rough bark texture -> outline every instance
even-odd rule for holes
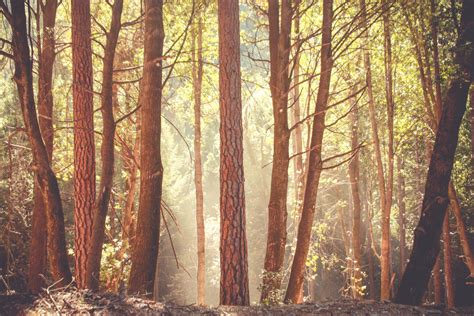
[[[221,272],[220,283],[220,305],[249,305],[249,297],[246,228],[244,185],[243,154],[243,136],[242,119],[240,57],[239,16],[239,0],[218,0],[219,57],[220,127],[220,261]]]
[[[445,285],[445,291],[446,305],[449,309],[454,307],[454,298],[453,275],[451,263],[452,257],[450,234],[449,215],[447,211],[443,223],[443,232],[442,236],[443,242],[444,271]]]
[[[14,79],[16,83],[19,94],[19,98],[25,127],[33,154],[33,169],[35,173],[35,179],[42,193],[47,217],[47,226],[48,236],[47,247],[51,273],[54,281],[58,281],[57,285],[59,286],[68,284],[71,280],[71,274],[68,262],[66,247],[64,224],[64,218],[60,194],[56,176],[50,166],[47,150],[42,137],[35,107],[32,77],[32,61],[30,58],[27,34],[25,7],[23,1],[14,1],[11,3],[12,25],[12,44],[14,58],[15,70]]]
[[[196,209],[197,241],[197,255],[198,259],[197,276],[197,302],[200,306],[205,304],[205,234],[204,211],[203,180],[201,150],[201,97],[203,73],[202,44],[202,37],[203,29],[202,18],[198,17],[197,28],[192,37],[193,64],[192,65],[193,88],[194,98],[194,143],[195,175],[194,181],[195,183]]]
[[[102,136],[101,153],[102,162],[98,195],[94,207],[92,234],[90,243],[89,256],[87,264],[87,287],[93,290],[98,290],[100,281],[100,266],[102,250],[105,232],[105,224],[113,182],[115,156],[114,151],[115,124],[113,106],[113,74],[115,53],[119,34],[121,27],[121,17],[123,5],[123,0],[115,0],[112,9],[112,19],[109,31],[106,35],[106,40],[103,63],[102,78],[101,105],[103,128]]]
[[[43,24],[42,31],[42,41],[41,50],[39,54],[38,105],[38,115],[39,125],[50,163],[51,164],[53,149],[53,106],[52,83],[53,68],[55,57],[55,44],[54,31],[56,19],[57,0],[49,0],[41,6],[42,20]],[[47,259],[47,219],[45,205],[39,184],[35,181],[34,190],[34,208],[33,210],[29,259],[28,282],[28,289],[33,293],[38,293],[44,285],[44,279],[41,274],[46,275]]]
[[[268,221],[267,242],[261,298],[261,302],[272,303],[278,301],[282,275],[282,269],[285,253],[287,234],[287,200],[290,132],[288,126],[288,98],[290,81],[289,74],[290,34],[291,36],[292,13],[291,0],[281,0],[281,6],[278,0],[268,0],[270,63],[270,87],[272,98],[274,125],[274,139],[270,199],[268,209]]]
[[[322,41],[321,46],[321,72],[315,109],[316,114],[313,119],[313,125],[311,138],[309,162],[301,219],[298,228],[298,232],[297,243],[293,260],[289,282],[285,297],[285,302],[302,303],[302,289],[304,278],[306,262],[310,244],[312,226],[314,217],[319,181],[322,170],[322,143],[325,126],[325,116],[329,95],[331,75],[333,63],[331,42],[332,42],[333,0],[323,0],[323,7]]]
[[[471,46],[474,41],[474,3],[470,1],[463,1],[460,32],[458,40],[455,61],[458,67],[457,71],[452,78],[445,98],[443,102],[443,111],[440,120],[427,178],[421,218],[415,231],[415,238],[411,255],[394,302],[416,305],[420,303],[428,282],[430,273],[439,252],[439,240],[445,213],[449,201],[448,196],[448,187],[454,160],[454,154],[456,149],[460,124],[465,111],[468,91],[472,77],[472,66],[474,62],[474,54]]]
[[[140,161],[140,194],[136,233],[132,255],[132,263],[129,282],[129,293],[152,293],[156,275],[156,267],[159,243],[160,209],[162,192],[163,168],[161,158],[161,110],[163,45],[165,36],[163,22],[163,0],[145,0],[145,29],[143,77],[140,91],[141,115]]]
[[[359,121],[358,116],[359,116],[355,96],[351,100],[353,108],[350,114],[351,124],[351,149],[355,152],[353,157],[349,163],[349,174],[352,202],[352,245],[353,267],[353,272],[352,276],[353,280],[352,297],[359,300],[363,296],[362,281],[363,277],[361,267],[362,259],[361,236],[361,203],[359,183],[359,154],[358,150],[359,142],[358,131]],[[356,86],[354,85],[351,93],[353,96],[356,91]]]
[[[78,288],[85,288],[87,280],[87,262],[89,255],[90,240],[92,236],[93,214],[93,209],[95,197],[95,153],[93,111],[93,84],[91,38],[90,1],[72,0],[72,45],[73,67],[73,101],[74,123],[74,192],[75,250],[75,278]]]

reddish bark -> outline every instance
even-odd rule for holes
[[[11,14],[8,12],[3,12],[11,17],[12,37],[12,44],[15,68],[15,72],[14,79],[16,83],[19,94],[19,98],[25,127],[33,154],[33,169],[35,173],[35,179],[42,193],[46,211],[48,238],[47,247],[51,273],[58,286],[65,285],[71,281],[71,273],[69,268],[65,237],[64,222],[64,218],[60,194],[56,176],[50,166],[48,153],[42,137],[35,107],[33,87],[32,65],[29,52],[30,52],[28,44],[25,8],[23,1],[13,1],[11,4]]]
[[[106,41],[104,53],[102,76],[101,106],[103,129],[102,135],[101,154],[102,159],[100,181],[97,199],[94,206],[93,223],[87,266],[87,287],[93,290],[98,290],[100,282],[100,266],[102,250],[105,232],[105,224],[113,182],[115,156],[114,151],[115,122],[113,110],[113,74],[115,53],[119,34],[121,27],[121,17],[123,5],[123,0],[115,0],[112,9],[112,19],[109,31],[106,35]]]
[[[145,29],[143,77],[140,92],[141,114],[140,161],[140,189],[139,206],[136,231],[132,256],[132,263],[129,282],[129,293],[152,293],[156,275],[157,258],[159,243],[160,211],[162,192],[163,170],[161,158],[161,113],[163,45],[165,36],[163,22],[163,0],[145,0]]]
[[[286,246],[287,232],[286,228],[287,222],[287,200],[290,132],[288,125],[288,98],[290,81],[289,74],[289,67],[290,41],[292,18],[292,0],[282,0],[280,5],[279,1],[269,0],[268,5],[270,60],[270,88],[272,96],[274,127],[274,140],[270,199],[268,209],[268,223],[267,242],[261,298],[262,302],[279,300],[277,293],[281,285],[281,275]]]
[[[220,236],[220,265],[221,269],[220,288],[220,305],[249,305],[248,273],[245,209],[243,156],[243,138],[241,92],[239,17],[239,0],[218,0],[219,57],[220,127]]]
[[[57,0],[49,0],[41,6],[42,19],[43,25],[41,50],[39,54],[38,105],[38,115],[39,125],[50,163],[51,164],[53,149],[53,106],[52,83],[53,68],[55,57],[55,44],[54,31],[56,19]],[[45,275],[47,268],[47,225],[45,205],[39,184],[35,181],[34,192],[34,206],[32,218],[32,228],[30,246],[28,278],[28,289],[33,293],[38,293],[44,285],[44,279],[41,274]]]
[[[298,228],[298,232],[297,243],[287,290],[285,297],[285,302],[302,303],[302,290],[306,263],[310,242],[320,176],[322,171],[322,143],[325,127],[324,123],[330,87],[330,82],[333,63],[332,56],[332,34],[333,0],[324,0],[323,6],[322,42],[321,45],[321,74],[316,102],[315,113],[319,113],[313,117],[313,128],[312,130],[309,161],[301,219]]]
[[[449,309],[454,307],[454,297],[453,276],[451,263],[452,257],[450,234],[449,215],[447,211],[443,223],[443,233],[442,237],[443,241],[444,273],[445,281],[445,289],[446,305]]]
[[[397,156],[397,165],[398,173],[397,186],[398,184],[397,193],[397,201],[399,212],[398,216],[399,232],[399,242],[400,256],[399,266],[400,270],[399,272],[400,278],[403,274],[406,263],[406,221],[405,216],[406,216],[405,193],[405,180],[403,174],[403,165],[401,159]]]

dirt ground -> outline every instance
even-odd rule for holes
[[[192,314],[221,315],[332,315],[470,315],[474,315],[474,307],[445,310],[441,307],[429,306],[417,307],[400,305],[384,302],[344,300],[314,304],[294,305],[286,305],[271,307],[258,305],[247,307],[222,306],[218,307],[199,307],[194,305],[182,306],[165,303],[156,302],[139,298],[106,293],[98,294],[87,291],[68,290],[44,293],[36,297],[28,295],[8,295],[0,296],[0,315],[77,315],[187,315]]]

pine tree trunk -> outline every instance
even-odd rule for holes
[[[272,170],[270,194],[268,209],[268,226],[266,252],[264,264],[264,273],[262,283],[261,302],[275,303],[279,301],[279,292],[281,284],[283,262],[285,254],[287,234],[287,201],[290,133],[288,126],[288,98],[290,81],[289,74],[289,61],[292,14],[291,0],[282,0],[280,5],[280,1],[274,0],[268,0],[269,39],[270,53],[270,87],[272,98],[274,125],[274,136]]]
[[[315,112],[319,114],[313,117],[313,128],[312,130],[308,171],[307,176],[301,218],[298,228],[298,232],[297,243],[287,290],[285,297],[285,302],[302,303],[302,289],[304,278],[307,257],[309,250],[310,242],[320,176],[322,171],[322,143],[325,126],[324,124],[327,105],[329,95],[331,74],[333,65],[331,44],[332,38],[333,0],[323,0],[323,15],[321,57],[321,74],[316,102]]]
[[[201,148],[201,100],[203,72],[202,45],[202,36],[203,31],[202,18],[198,16],[197,32],[195,29],[192,38],[192,44],[193,58],[192,71],[194,99],[194,147],[195,169],[196,210],[197,240],[197,255],[198,259],[197,274],[197,301],[198,305],[205,305],[205,233],[204,210],[203,183]],[[196,45],[196,38],[197,40],[197,48]]]
[[[98,195],[94,207],[92,234],[90,244],[87,272],[87,287],[93,290],[98,290],[100,282],[100,266],[105,230],[105,223],[113,184],[114,166],[115,157],[114,153],[115,123],[113,107],[113,74],[115,53],[119,34],[121,27],[121,17],[123,5],[123,0],[115,0],[112,9],[112,19],[110,28],[106,36],[106,41],[104,53],[102,76],[101,107],[103,127],[101,150],[101,156],[102,160],[100,180]]]
[[[78,288],[85,288],[87,284],[87,261],[89,257],[89,251],[92,234],[93,216],[93,209],[95,197],[95,154],[93,110],[93,87],[90,8],[90,1],[72,0],[72,44],[73,66],[73,101],[74,123],[74,199],[75,207],[74,211],[75,229],[75,278]]]
[[[52,160],[53,146],[53,106],[52,83],[53,68],[55,57],[55,42],[54,31],[56,19],[57,0],[48,0],[41,9],[43,23],[42,40],[41,50],[39,54],[38,111],[38,119],[41,132],[48,156],[50,165]],[[33,293],[38,293],[45,285],[44,280],[40,274],[46,275],[47,265],[47,223],[45,205],[39,184],[35,181],[34,190],[34,206],[32,218],[32,228],[30,244],[28,279],[28,289]]]
[[[220,266],[221,273],[220,282],[220,305],[249,305],[249,295],[245,209],[243,157],[243,138],[241,92],[239,16],[239,0],[218,0],[219,57],[220,127]]]
[[[161,110],[162,88],[162,73],[164,33],[163,20],[163,0],[145,0],[145,29],[143,77],[140,92],[141,114],[140,163],[140,189],[139,206],[134,247],[131,259],[132,263],[129,281],[129,293],[152,294],[156,276],[156,267],[159,243],[160,211],[162,192],[163,168],[161,158]]]
[[[474,41],[474,4],[470,1],[463,1],[460,36],[457,42],[457,48],[455,60],[458,65],[458,72],[454,74],[443,103],[443,111],[440,120],[427,178],[422,209],[422,215],[415,231],[415,238],[411,255],[394,302],[415,305],[420,304],[428,282],[431,270],[434,264],[440,248],[439,242],[444,218],[449,200],[448,195],[448,187],[451,175],[457,143],[460,124],[465,111],[468,91],[473,72],[471,68],[474,63],[473,49],[467,49],[465,45],[471,45]]]
[[[26,23],[25,7],[23,1],[14,1],[11,3],[12,29],[12,44],[15,68],[15,72],[14,79],[16,83],[19,94],[19,98],[25,127],[32,151],[33,159],[33,169],[35,173],[35,179],[42,193],[47,219],[47,231],[48,233],[47,244],[48,259],[53,280],[57,282],[56,286],[63,286],[67,284],[71,281],[71,273],[69,267],[66,245],[64,223],[64,218],[60,194],[56,176],[50,166],[48,154],[40,129],[36,113],[33,90],[32,65],[29,52],[27,28]]]

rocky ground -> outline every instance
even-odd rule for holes
[[[239,307],[222,306],[218,307],[200,307],[193,305],[181,306],[156,302],[135,297],[122,296],[108,293],[96,294],[88,291],[68,290],[46,292],[37,297],[28,295],[8,295],[0,296],[0,315],[48,315],[53,314],[70,315],[74,314],[87,315],[183,315],[196,314],[219,315],[332,315],[470,315],[474,315],[474,307],[445,310],[441,307],[428,306],[418,307],[400,305],[384,302],[344,300],[314,304],[296,305],[285,305],[273,307],[263,306]]]

